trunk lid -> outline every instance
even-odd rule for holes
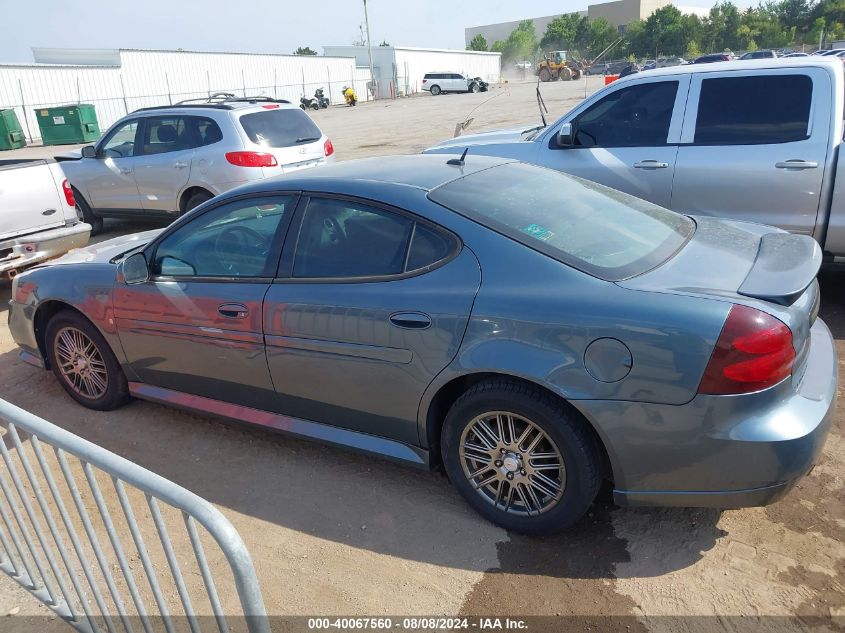
[[[264,177],[271,177],[320,165],[326,163],[325,146],[327,139],[309,116],[299,107],[283,107],[273,104],[255,109],[249,109],[239,116],[238,120],[245,136],[245,150],[271,153],[276,159],[278,166],[262,168]]]
[[[706,217],[694,217],[697,227],[691,239],[679,252],[660,266],[646,273],[617,283],[621,286],[634,290],[692,295],[723,300],[752,307],[767,312],[785,323],[792,331],[796,357],[793,375],[802,374],[812,326],[818,314],[820,296],[816,276],[820,267],[822,255],[818,244],[808,236],[790,234],[775,228],[757,224]]]

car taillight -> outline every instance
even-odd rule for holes
[[[228,162],[234,165],[244,167],[271,167],[279,165],[274,155],[268,153],[244,151],[238,151],[236,152],[230,152],[225,155]]]
[[[62,182],[62,187],[66,202],[70,206],[75,208],[75,198],[70,184],[66,178]]]
[[[791,374],[795,357],[791,331],[783,322],[762,311],[742,305],[733,305],[725,322],[698,389],[698,393],[719,395],[748,393],[773,386]]]
[[[427,79],[423,79],[422,82],[423,84],[427,83]]]
[[[324,153],[326,157],[331,156],[334,152],[334,148],[331,140],[327,139],[324,144]]]
[[[264,109],[278,109],[280,105],[276,104],[268,104],[261,107]]]

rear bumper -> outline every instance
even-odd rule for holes
[[[7,255],[0,259],[0,273],[6,273],[19,270],[45,261],[61,255],[74,248],[78,248],[87,245],[92,227],[84,222],[39,232],[0,242],[0,252],[12,249]]]
[[[803,375],[761,392],[736,396],[697,396],[690,402],[681,406],[609,401],[572,401],[594,424],[608,450],[615,484],[614,497],[619,505],[636,506],[654,505],[731,508],[769,504],[781,498],[815,465],[822,450],[835,410],[838,375],[838,362],[832,337],[825,323],[818,319],[811,330],[810,347]]]

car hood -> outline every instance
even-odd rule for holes
[[[525,142],[524,136],[526,132],[536,129],[536,126],[528,125],[519,127],[504,129],[465,135],[443,141],[427,149],[426,152],[448,147],[460,148],[477,145],[496,144],[514,142]]]
[[[123,253],[145,245],[157,236],[164,229],[157,229],[118,237],[82,248],[74,249],[58,259],[50,261],[50,265],[58,265],[88,263],[104,263]]]

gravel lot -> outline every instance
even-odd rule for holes
[[[270,614],[376,614],[571,615],[579,619],[558,622],[575,630],[740,630],[750,622],[764,630],[841,630],[845,627],[845,421],[839,412],[820,464],[789,496],[770,507],[728,511],[669,509],[622,510],[614,507],[604,492],[588,517],[573,529],[555,538],[529,539],[495,528],[471,512],[439,472],[422,472],[376,459],[241,427],[139,401],[113,413],[95,413],[73,404],[51,375],[21,363],[4,320],[10,285],[0,286],[0,396],[175,481],[213,502],[238,528],[254,558]],[[313,117],[332,138],[340,159],[414,152],[453,134],[456,122],[474,116],[469,132],[538,121],[533,84],[516,82],[476,95],[425,96],[316,112]],[[839,273],[822,275],[822,316],[835,334],[841,359],[845,350],[845,298]],[[602,84],[600,79],[542,86],[552,120]],[[22,614],[42,614],[47,611],[5,578],[0,578],[0,617],[19,606]],[[108,221],[104,238],[144,228],[141,223]],[[57,148],[28,148],[2,155],[52,156]],[[0,630],[16,630],[25,620],[0,620]],[[43,630],[65,630],[65,624],[55,621],[43,624]],[[619,620],[599,619],[599,615],[630,616]],[[677,619],[661,616],[724,616]]]

